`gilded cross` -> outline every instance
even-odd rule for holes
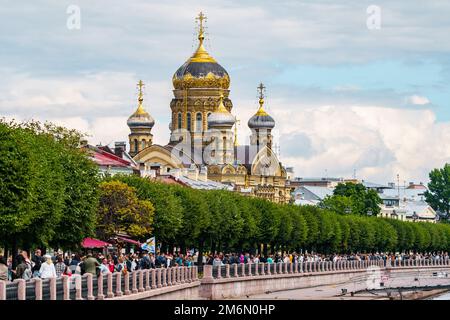
[[[258,87],[257,88],[259,92],[259,98],[262,99],[264,98],[264,92],[266,87],[262,84],[264,83],[260,83]]]
[[[139,99],[141,100],[143,98],[143,94],[142,89],[144,85],[143,81],[141,80],[140,79],[137,85],[139,88]]]
[[[206,23],[206,16],[200,11],[197,18],[194,19],[197,20],[198,20],[200,25],[199,31],[198,32],[198,36],[199,40],[203,40],[203,22],[204,20]]]

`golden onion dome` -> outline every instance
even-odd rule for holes
[[[263,89],[266,89],[265,88],[262,83],[261,83],[258,89],[260,89],[259,108],[257,112],[249,119],[248,124],[249,128],[252,129],[270,129],[274,128],[275,124],[275,120],[265,111],[263,106],[264,104],[264,100]]]
[[[234,116],[227,110],[223,103],[223,95],[221,92],[219,105],[217,109],[217,110],[209,115],[207,120],[208,122],[208,127],[213,128],[231,128],[234,124],[236,120]]]
[[[136,111],[128,118],[127,123],[128,127],[131,128],[151,128],[153,127],[155,122],[152,116],[144,109],[142,104],[143,102],[143,98],[142,89],[143,83],[140,79],[138,86],[140,87],[139,92],[138,103],[138,107]]]
[[[228,89],[230,84],[230,79],[228,74],[224,68],[207,52],[203,45],[204,37],[203,20],[206,19],[201,11],[197,19],[200,21],[199,36],[198,34],[199,45],[197,49],[194,53],[175,73],[172,80],[175,89],[196,88],[215,88]]]

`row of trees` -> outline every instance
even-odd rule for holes
[[[0,246],[13,249],[20,247],[26,249],[36,246],[48,246],[56,248],[73,249],[78,248],[83,238],[95,235],[105,240],[118,233],[125,232],[135,238],[143,240],[155,234],[163,252],[177,246],[183,250],[195,247],[201,251],[250,251],[261,250],[265,253],[277,250],[310,250],[325,252],[416,250],[420,251],[447,250],[450,246],[450,226],[441,224],[413,223],[363,216],[369,207],[376,215],[377,199],[357,186],[349,186],[337,191],[339,196],[348,198],[353,214],[345,215],[336,214],[338,207],[325,205],[321,208],[308,206],[280,205],[262,199],[246,197],[232,192],[217,190],[197,190],[177,185],[162,184],[135,176],[118,176],[105,178],[101,182],[96,166],[79,147],[81,136],[78,132],[51,125],[33,122],[22,124],[0,122]]]
[[[119,181],[132,187],[139,199],[150,201],[154,207],[153,233],[162,245],[162,252],[177,245],[183,249],[196,247],[202,251],[254,251],[260,247],[264,253],[282,250],[309,250],[327,253],[336,252],[363,252],[409,250],[426,251],[448,250],[450,246],[450,226],[445,224],[414,223],[382,218],[362,216],[355,214],[341,215],[327,209],[310,206],[280,205],[262,199],[246,197],[239,194],[221,190],[197,190],[175,185],[155,182],[135,176],[117,176],[109,179],[109,183]]]
[[[79,150],[79,143],[81,136],[78,132],[53,125],[49,123],[43,124],[36,122],[31,122],[19,124],[12,122],[8,123],[0,120],[0,246],[15,251],[18,247],[28,249],[35,245],[44,245],[67,248],[80,243],[84,237],[92,235],[95,227],[95,216],[98,199],[98,182],[97,167]]]

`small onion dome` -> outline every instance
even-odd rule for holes
[[[257,112],[249,119],[248,123],[248,127],[251,129],[272,129],[275,125],[275,120],[263,109],[264,99],[260,97],[259,102],[260,106]]]
[[[149,113],[145,111],[142,105],[142,103],[143,99],[141,95],[139,98],[139,102],[137,110],[128,118],[127,123],[128,127],[131,128],[149,128],[151,129],[154,125],[155,122],[153,118]]]
[[[218,107],[217,110],[208,116],[208,127],[213,128],[229,127],[230,128],[234,125],[235,121],[235,117],[226,109],[223,103],[223,95],[221,92],[220,98],[220,102]]]

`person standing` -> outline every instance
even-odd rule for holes
[[[41,278],[44,279],[49,278],[53,278],[57,276],[56,273],[55,267],[53,263],[50,255],[45,255],[44,258],[46,259],[44,263],[42,263],[39,271],[40,275]]]
[[[57,258],[57,261],[55,265],[55,269],[57,277],[60,277],[64,272],[66,268],[66,264],[63,261],[63,259],[61,255],[60,254]]]
[[[1,280],[5,281],[9,280],[8,274],[9,272],[6,259],[2,256],[0,256],[0,282]]]
[[[41,254],[41,250],[40,249],[36,249],[34,255],[33,257],[32,255],[32,261],[34,264],[33,269],[32,267],[33,277],[38,277],[40,276],[39,271],[42,263],[45,261]]]
[[[94,275],[96,275],[96,268],[101,265],[100,264],[93,256],[92,253],[88,253],[88,254],[85,260],[84,259],[85,273],[90,273]]]

